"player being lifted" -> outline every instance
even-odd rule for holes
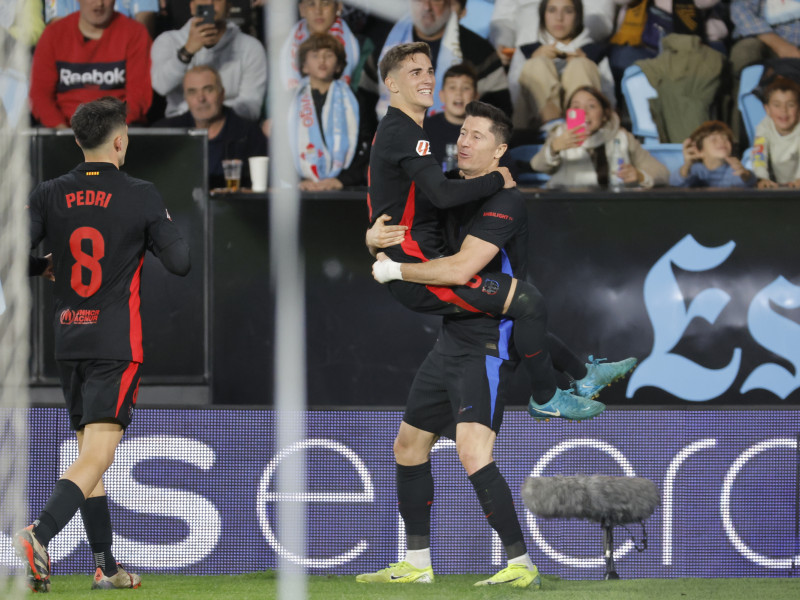
[[[440,227],[442,209],[450,209],[490,195],[513,184],[507,169],[498,167],[481,176],[467,180],[446,178],[430,152],[427,137],[422,127],[425,112],[433,103],[434,75],[428,44],[408,43],[392,47],[380,61],[380,72],[390,93],[390,107],[379,125],[373,144],[370,160],[368,200],[370,223],[389,221],[406,228],[402,242],[386,249],[387,256],[395,263],[420,263],[450,254]],[[496,317],[514,319],[514,343],[533,384],[528,412],[536,418],[560,417],[573,420],[584,420],[600,414],[606,406],[591,399],[605,386],[629,373],[635,365],[635,358],[615,363],[582,365],[579,360],[569,372],[578,379],[577,394],[557,388],[549,347],[558,339],[548,335],[546,311],[542,296],[533,285],[501,272],[482,272],[468,278],[466,285],[451,287],[414,284],[403,280],[400,266],[395,264],[389,290],[404,306],[419,312],[443,315],[486,313]],[[574,355],[561,344],[557,358]]]
[[[77,435],[79,455],[56,483],[47,502],[34,523],[16,534],[13,545],[27,567],[30,587],[37,592],[50,591],[50,563],[47,546],[79,509],[96,564],[92,589],[132,588],[141,585],[141,578],[118,565],[112,553],[112,525],[102,477],[113,461],[115,450],[131,420],[136,400],[143,357],[140,306],[140,284],[145,251],[150,249],[170,272],[184,277],[190,270],[189,251],[154,185],[121,172],[128,145],[125,103],[109,96],[79,106],[70,122],[85,161],[63,176],[37,185],[29,201],[32,249],[43,241],[53,257],[31,260],[31,275],[55,276],[54,303],[55,353],[70,422]]]

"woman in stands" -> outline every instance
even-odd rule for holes
[[[588,85],[576,90],[569,99],[567,108],[583,111],[584,122],[571,128],[562,123],[551,130],[542,149],[531,159],[533,170],[553,175],[547,183],[548,188],[567,187],[605,187],[616,183],[620,186],[636,186],[646,188],[665,185],[669,182],[669,170],[645,150],[630,132],[620,126],[619,119],[607,98],[598,90]]]
[[[586,86],[604,90],[607,96],[613,98],[614,84],[609,65],[605,55],[607,44],[594,42],[583,22],[583,5],[581,0],[543,0],[539,6],[539,29],[537,41],[521,46],[514,55],[509,70],[509,85],[514,101],[514,127],[529,127],[534,124],[549,123],[564,116],[564,99],[571,97],[578,88]]]

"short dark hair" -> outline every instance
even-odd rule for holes
[[[580,34],[584,27],[583,20],[583,7],[582,0],[571,0],[576,16],[572,31],[570,33],[570,39],[574,39]],[[545,24],[545,15],[549,0],[542,0],[539,5],[539,26],[540,32],[546,31]]]
[[[465,9],[467,4],[467,0],[455,0],[456,2],[459,6],[459,12]]]
[[[783,76],[778,76],[765,87],[763,94],[764,104],[768,103],[772,94],[778,91],[789,92],[794,93],[796,101],[800,101],[800,84],[793,80]]]
[[[473,84],[473,88],[477,91],[477,86],[478,76],[474,68],[468,63],[463,62],[452,66],[447,69],[442,78],[442,87],[447,79],[456,77],[465,76],[471,79]]]
[[[706,121],[693,131],[690,138],[698,150],[702,150],[704,140],[711,135],[717,133],[725,135],[733,146],[735,142],[732,130],[726,123],[716,120]]]
[[[337,59],[337,67],[334,73],[334,78],[337,79],[341,76],[347,64],[347,59],[345,49],[343,45],[336,37],[329,33],[318,33],[310,35],[298,48],[297,61],[298,70],[301,74],[308,53],[316,50],[327,49],[331,50],[335,55]]]
[[[385,80],[389,73],[404,61],[406,58],[415,54],[423,54],[430,59],[431,55],[430,48],[428,44],[424,42],[412,42],[397,45],[388,50],[382,59],[380,60],[379,69],[381,80]]]
[[[96,100],[79,105],[71,119],[70,124],[79,146],[84,150],[91,150],[102,146],[116,130],[126,125],[127,111],[127,104],[115,97],[107,96]]]
[[[487,103],[479,101],[472,101],[466,105],[466,116],[479,117],[486,118],[492,122],[490,130],[498,144],[508,144],[511,138],[513,131],[513,126],[511,121],[507,115],[500,109]]]

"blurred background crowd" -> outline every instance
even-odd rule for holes
[[[79,103],[109,94],[126,100],[130,125],[208,130],[210,186],[222,184],[222,160],[266,154],[272,118],[286,118],[290,124],[292,153],[303,191],[323,191],[365,186],[371,140],[389,99],[376,65],[388,48],[402,42],[425,41],[431,46],[437,86],[425,124],[433,152],[446,171],[455,165],[455,151],[466,104],[475,98],[496,105],[512,117],[516,130],[505,162],[523,184],[556,188],[649,187],[659,186],[771,188],[800,185],[800,145],[798,141],[798,101],[800,97],[800,0],[398,0],[408,5],[405,18],[389,23],[366,8],[332,0],[298,0],[296,24],[279,47],[267,47],[263,27],[268,0],[0,0],[0,124],[66,128]],[[281,81],[295,96],[288,116],[268,114],[267,52],[280,53]],[[24,46],[32,55],[30,73],[17,72],[7,59],[13,47]]]

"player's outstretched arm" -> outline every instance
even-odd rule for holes
[[[400,264],[390,260],[383,253],[379,253],[378,260],[373,266],[373,277],[382,284],[395,279],[429,285],[450,286],[465,285],[494,258],[499,251],[498,246],[468,234],[457,254],[421,263],[406,263]]]
[[[410,173],[415,183],[437,208],[444,209],[451,208],[488,197],[507,186],[505,175],[500,171],[493,171],[485,175],[469,179],[448,179],[434,159],[428,156],[432,160],[425,160],[425,166],[416,173]],[[508,178],[513,183],[509,173]]]

